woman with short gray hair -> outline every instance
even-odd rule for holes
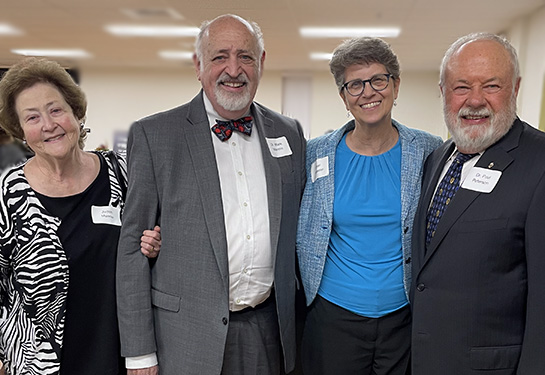
[[[345,107],[353,119],[337,130],[309,141],[306,155],[307,181],[301,205],[297,242],[297,248],[302,278],[309,308],[303,336],[302,357],[304,374],[349,374],[406,375],[410,351],[410,313],[408,298],[410,283],[412,221],[418,201],[424,160],[442,142],[440,138],[418,130],[408,128],[392,119],[392,107],[396,105],[401,79],[398,59],[388,44],[378,38],[354,38],[344,42],[334,51],[330,67]]]

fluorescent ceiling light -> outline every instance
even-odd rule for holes
[[[305,27],[301,27],[300,32],[301,36],[312,38],[332,38],[355,37],[369,36],[370,37],[397,37],[400,33],[400,28],[349,28]]]
[[[199,33],[200,29],[196,27],[165,26],[147,26],[139,25],[141,26],[125,25],[110,25],[105,27],[106,31],[117,36],[130,36],[153,37],[194,37]]]
[[[332,53],[311,53],[310,56],[311,60],[327,60],[327,61],[331,60],[331,59],[333,55]]]
[[[92,56],[84,50],[80,49],[12,49],[11,52],[21,55],[28,56],[40,56],[59,57],[82,58],[86,58]]]
[[[22,33],[19,29],[15,28],[8,24],[2,23],[0,23],[0,35],[18,35],[22,34]]]
[[[193,57],[194,52],[182,51],[164,50],[166,51],[161,51],[159,52],[159,56],[164,59],[171,60],[191,60]]]

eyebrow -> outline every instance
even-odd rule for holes
[[[251,50],[247,49],[238,49],[234,52],[236,52],[236,54],[245,53],[253,54],[253,52]],[[214,53],[230,53],[233,51],[229,48],[224,48],[216,51]]]
[[[39,108],[37,107],[31,107],[27,108],[23,108],[22,111],[39,111]],[[45,107],[48,108],[55,104],[59,102],[58,100],[54,100],[46,104]]]
[[[484,84],[489,83],[495,81],[501,81],[499,77],[492,77],[488,79],[487,79],[482,83]],[[468,84],[470,84],[468,80],[463,79],[459,79],[454,82]]]

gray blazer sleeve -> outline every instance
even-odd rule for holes
[[[146,132],[141,124],[137,122],[130,129],[128,144],[128,173],[129,179],[127,197],[118,249],[117,266],[117,294],[118,314],[121,343],[121,354],[126,357],[133,357],[151,353],[156,351],[156,347],[151,302],[150,261],[140,253],[140,238],[143,230],[151,228],[159,222],[158,201],[153,163]]]

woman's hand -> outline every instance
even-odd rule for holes
[[[144,230],[141,239],[141,251],[146,257],[151,258],[155,258],[158,256],[161,245],[161,240],[160,227],[156,225],[153,230]]]

